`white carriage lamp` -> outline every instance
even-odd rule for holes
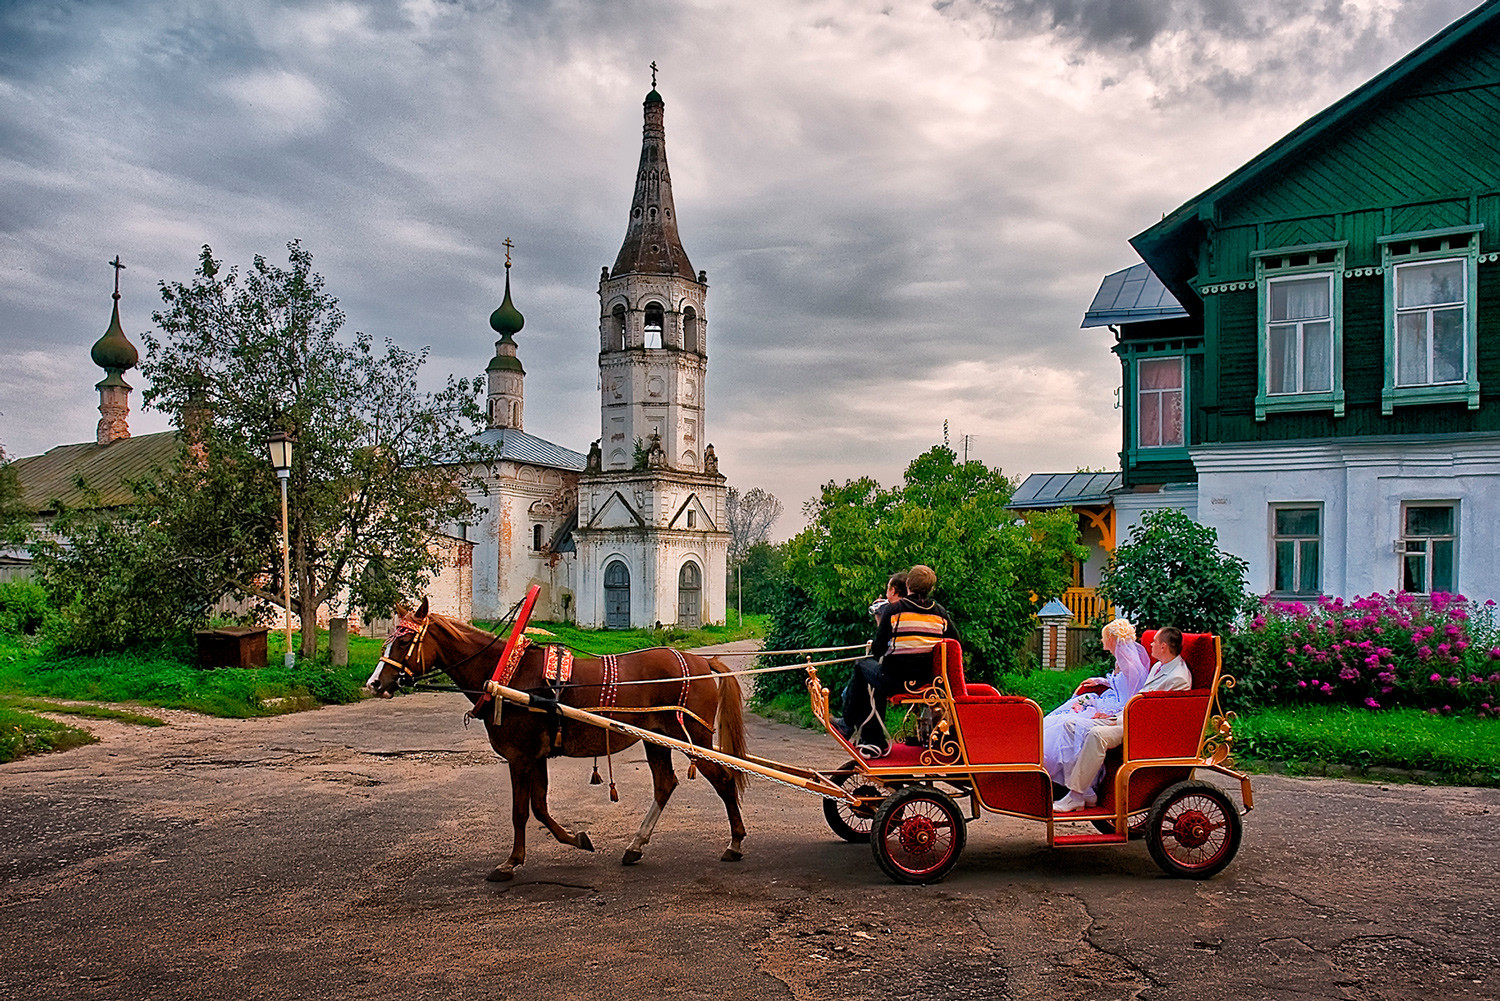
[[[288,485],[295,439],[284,432],[277,432],[268,438],[267,445],[272,465],[280,482],[281,494],[281,548],[283,567],[285,614],[284,620],[285,640],[284,664],[288,668],[294,667],[295,657],[292,647],[291,597],[288,532]]]

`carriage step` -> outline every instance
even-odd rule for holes
[[[1092,845],[1123,844],[1128,842],[1128,836],[1111,833],[1092,832],[1076,834],[1054,834],[1053,843],[1057,846],[1083,846]]]

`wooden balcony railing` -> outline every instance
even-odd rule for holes
[[[1073,626],[1086,627],[1097,617],[1104,615],[1113,616],[1113,607],[1100,598],[1094,588],[1084,587],[1073,587],[1066,590],[1060,597],[1061,603],[1068,608],[1073,617]]]

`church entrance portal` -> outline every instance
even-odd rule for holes
[[[624,562],[616,560],[607,565],[604,577],[605,603],[605,628],[630,628],[630,577],[628,568]]]
[[[701,624],[701,593],[702,577],[701,572],[696,564],[690,562],[684,564],[679,575],[679,596],[678,625],[683,628],[698,628]]]

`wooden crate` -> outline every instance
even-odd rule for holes
[[[236,667],[241,668],[266,667],[268,662],[267,639],[268,629],[264,627],[227,627],[218,629],[202,630],[196,632],[199,667]]]

